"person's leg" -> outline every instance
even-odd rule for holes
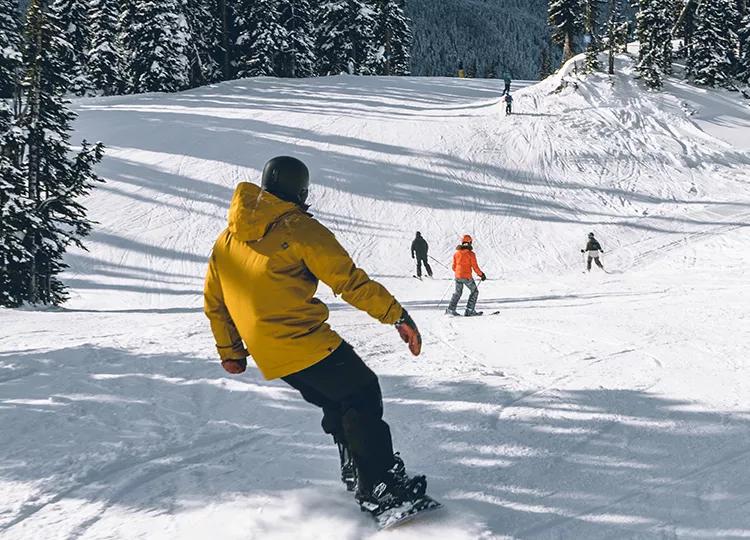
[[[421,277],[422,273],[421,274],[422,268],[422,262],[421,258],[417,257],[417,277]]]
[[[470,289],[471,293],[467,302],[466,311],[471,312],[475,311],[476,304],[478,297],[479,291],[477,286],[473,279],[468,281],[466,285]]]
[[[383,412],[381,391],[377,377],[364,363],[348,343],[344,342],[341,346],[324,360],[300,372],[284,377],[285,381],[296,388],[304,388],[303,398],[319,406],[326,405],[323,426],[326,432],[341,430],[334,437],[340,436],[348,445],[359,473],[359,490],[365,492],[382,479],[395,462],[389,425],[382,418]]]
[[[430,265],[427,258],[423,258],[423,263],[427,272],[428,276],[431,277],[433,276],[433,273]]]
[[[590,256],[588,256],[587,259],[587,271],[589,271],[591,270],[592,260],[593,258]]]
[[[448,311],[455,311],[457,307],[459,301],[462,295],[463,287],[463,282],[466,280],[459,279],[455,279],[455,291],[452,297],[448,307]]]
[[[595,260],[596,265],[603,270],[604,270],[603,263],[602,265],[601,259],[600,257],[596,257]]]

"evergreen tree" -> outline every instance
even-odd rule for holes
[[[21,63],[21,52],[22,42],[16,0],[0,0],[0,99],[12,97],[16,83],[16,73]]]
[[[735,8],[734,0],[713,0],[709,2],[701,2],[696,9],[696,25],[694,34],[693,57],[690,74],[696,83],[710,86],[729,85],[732,79],[734,51],[737,45],[737,34],[733,31],[733,26],[739,16]]]
[[[8,103],[0,99],[0,217],[0,290],[0,306],[15,307],[23,303],[27,291],[26,282],[24,278],[25,272],[31,259],[30,254],[24,245],[25,231],[29,229],[28,220],[30,205],[24,195],[25,178],[19,164],[19,151],[22,147],[22,131],[14,129],[15,116]]]
[[[188,58],[190,86],[193,87],[218,81],[221,77],[221,21],[215,17],[218,10],[217,0],[182,0],[182,6],[187,24],[188,34],[187,54]]]
[[[333,75],[343,73],[362,75],[371,74],[374,53],[372,49],[374,20],[374,11],[362,0],[323,0],[318,7],[316,21],[316,54],[318,61],[318,74],[323,75]]]
[[[277,0],[240,0],[237,10],[237,22],[238,36],[236,40],[236,72],[238,77],[271,76],[276,76],[277,62],[286,46],[287,40],[286,30],[281,26]]]
[[[123,12],[121,29],[122,33],[121,40],[125,44],[127,53],[125,63],[127,80],[129,81],[130,91],[135,93],[150,92],[175,92],[190,87],[189,72],[188,47],[190,38],[185,17],[182,15],[179,0],[126,0],[127,9]]]
[[[28,202],[25,225],[27,229],[17,232],[28,257],[20,273],[22,282],[17,289],[24,293],[13,297],[14,304],[23,301],[31,303],[58,304],[66,299],[65,287],[56,277],[65,267],[62,257],[68,246],[74,244],[83,247],[81,241],[90,231],[91,224],[79,199],[87,194],[98,179],[93,172],[93,166],[101,159],[103,148],[101,144],[92,146],[84,141],[80,152],[71,157],[70,139],[71,123],[75,116],[68,108],[64,96],[71,83],[64,68],[71,54],[70,44],[60,38],[62,31],[56,10],[48,8],[45,0],[31,0],[26,22],[26,47],[24,51],[23,111],[17,121],[23,139],[16,141],[15,156],[23,156],[19,167],[24,177],[24,197]]]
[[[70,45],[70,49],[66,53],[65,59],[61,58],[61,67],[70,80],[69,90],[77,95],[84,95],[93,88],[88,76],[87,60],[90,38],[87,0],[54,0],[52,4],[51,9],[59,20],[60,27],[63,31],[62,35]]]
[[[563,48],[563,62],[565,62],[575,55],[574,42],[575,38],[580,35],[583,28],[583,19],[582,15],[583,11],[581,0],[550,0],[548,10],[548,16],[552,40]]]
[[[410,70],[410,51],[412,40],[412,36],[410,28],[410,23],[404,12],[403,0],[376,0],[375,5],[374,47],[375,51],[375,73],[381,75],[408,75]]]
[[[739,46],[738,73],[738,77],[741,82],[746,84],[750,84],[750,13],[743,18],[738,32]]]
[[[608,54],[608,72],[611,76],[615,73],[615,55],[619,45],[618,40],[619,30],[622,24],[622,0],[609,0],[609,16],[607,24]]]
[[[640,46],[638,69],[641,77],[649,88],[658,89],[662,87],[662,73],[670,73],[672,56],[671,47],[671,15],[669,7],[670,0],[640,0],[637,16],[638,29],[637,29]]]
[[[584,26],[586,33],[587,44],[586,53],[586,70],[590,72],[600,70],[600,65],[598,59],[598,54],[600,51],[600,47],[598,31],[598,25],[600,14],[600,8],[599,4],[600,0],[584,0]]]
[[[285,31],[286,39],[276,60],[276,75],[282,77],[309,77],[315,75],[315,64],[314,35],[312,23],[312,15],[313,11],[309,0],[278,0],[279,21]]]
[[[120,73],[122,61],[118,40],[118,19],[119,15],[117,5],[108,0],[91,0],[89,6],[89,26],[91,30],[91,45],[87,61],[89,77],[93,88],[107,96],[119,94],[123,89],[123,83]]]

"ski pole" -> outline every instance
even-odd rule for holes
[[[427,256],[434,261],[447,270],[451,270],[448,266],[442,263],[442,262],[435,258],[429,255]]]
[[[452,284],[445,289],[445,290],[438,304],[436,309],[440,309],[440,307],[443,301],[446,297],[449,291]]]

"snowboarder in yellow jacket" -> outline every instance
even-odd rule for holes
[[[401,457],[394,454],[389,426],[383,420],[382,397],[378,379],[351,347],[327,323],[329,311],[326,305],[314,296],[320,279],[346,301],[384,323],[394,325],[414,356],[421,352],[421,337],[416,325],[407,312],[387,290],[357,267],[332,233],[307,212],[309,173],[303,162],[291,157],[277,157],[268,162],[264,169],[261,187],[244,181],[237,186],[229,210],[228,225],[215,242],[209,263],[204,290],[205,308],[224,370],[235,375],[244,372],[250,355],[266,379],[280,378],[299,391],[305,400],[323,409],[323,430],[333,436],[339,448],[343,480],[351,491],[356,489],[356,499],[369,509],[393,505],[425,492],[426,482],[423,476],[407,477]]]

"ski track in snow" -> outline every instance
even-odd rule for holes
[[[623,56],[613,81],[602,74],[579,80],[571,62],[556,78],[515,88],[515,114],[505,118],[499,99],[501,81],[335,77],[303,81],[264,79],[236,81],[176,94],[77,100],[77,138],[100,139],[109,147],[99,171],[108,180],[88,201],[97,225],[85,251],[69,253],[71,301],[61,310],[0,312],[0,539],[348,539],[645,538],[750,538],[750,347],[748,268],[750,256],[749,108],[732,93],[698,89],[670,80],[664,93],[646,92],[632,76],[632,63]],[[231,378],[220,369],[201,307],[204,263],[225,218],[233,187],[240,180],[256,180],[266,159],[279,154],[295,154],[307,162],[313,175],[312,212],[340,238],[363,268],[390,288],[414,316],[424,335],[424,356],[410,359],[395,332],[347,306],[321,286],[321,295],[331,306],[331,322],[382,378],[386,416],[409,471],[427,473],[430,493],[446,506],[427,519],[380,533],[339,484],[336,449],[319,428],[320,414],[281,382],[265,382],[255,369]],[[473,234],[480,263],[491,279],[480,285],[480,308],[491,315],[471,320],[442,315],[454,287],[447,268],[431,260],[436,279],[414,280],[409,245],[416,229],[430,241],[432,255],[447,266],[460,235]],[[590,229],[603,241],[607,273],[582,274],[581,248]]]

